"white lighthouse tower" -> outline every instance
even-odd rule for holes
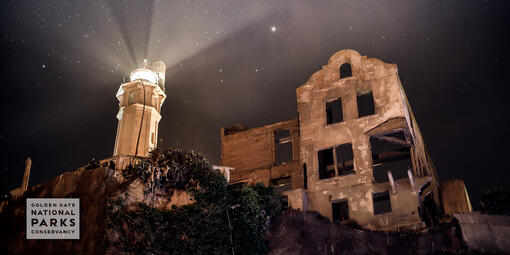
[[[116,96],[119,101],[119,111],[117,115],[118,125],[113,156],[148,156],[149,151],[153,149],[157,146],[158,126],[161,117],[160,113],[161,107],[166,97],[164,83],[166,66],[161,60],[150,64],[145,59],[143,68],[136,69],[130,75],[130,81],[121,85]]]

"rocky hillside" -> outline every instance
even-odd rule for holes
[[[228,186],[222,174],[212,169],[209,163],[198,153],[185,153],[179,150],[172,149],[163,152],[154,151],[149,159],[138,162],[120,172],[107,168],[99,168],[67,172],[45,183],[29,188],[21,197],[2,202],[0,216],[0,254],[116,254],[123,253],[146,254],[227,254],[237,251],[243,254],[261,254],[267,252],[267,243],[265,239],[269,219],[281,212],[283,198],[271,189],[260,185],[250,186],[238,185]],[[80,240],[26,240],[25,214],[26,198],[80,198]]]
[[[111,177],[113,172],[107,168],[98,168],[90,170],[67,172],[43,184],[29,188],[22,197],[14,200],[8,200],[0,214],[0,225],[2,229],[0,233],[0,254],[105,254],[106,207],[108,195],[116,190],[118,186]],[[45,198],[43,197],[66,198],[80,198],[80,214],[81,218],[80,231],[80,240],[29,240],[25,238],[26,232],[25,198]]]
[[[445,225],[442,229],[426,233],[408,233],[396,234],[356,229],[355,223],[350,226],[334,223],[314,212],[304,212],[290,210],[286,210],[272,221],[268,234],[269,246],[269,254],[277,255],[308,254],[324,255],[335,254],[438,254],[462,254],[467,253],[461,241],[456,224]]]
[[[21,197],[3,202],[0,213],[0,254],[224,254],[453,254],[466,253],[457,226],[454,222],[432,232],[415,234],[393,234],[361,230],[352,222],[350,226],[333,223],[314,212],[305,213],[288,209],[282,212],[281,197],[271,189],[260,185],[252,186],[235,185],[227,186],[225,180],[221,174],[212,170],[206,160],[196,153],[184,153],[178,149],[151,155],[150,159],[127,169],[120,173],[105,167],[67,172],[45,183],[30,188]],[[26,240],[25,235],[25,198],[80,198],[80,240]]]

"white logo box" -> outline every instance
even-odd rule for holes
[[[80,203],[79,198],[26,198],[26,239],[80,239]]]

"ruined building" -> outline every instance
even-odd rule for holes
[[[287,196],[290,207],[305,210],[315,210],[334,221],[354,220],[363,227],[384,230],[419,229],[437,222],[441,209],[438,178],[399,78],[397,66],[374,58],[368,58],[352,50],[343,50],[334,54],[323,68],[312,75],[307,82],[296,90],[299,118],[252,129],[245,129],[241,124],[221,129],[221,165],[232,167],[230,183],[251,183],[262,182],[266,185],[273,185]]]

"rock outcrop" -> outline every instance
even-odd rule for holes
[[[0,254],[105,254],[106,205],[109,195],[120,187],[112,178],[113,171],[106,168],[97,168],[97,169],[67,172],[45,183],[31,187],[20,197],[14,200],[6,200],[0,215],[0,225],[2,229],[0,233]],[[44,197],[61,198],[80,198],[80,240],[26,240],[26,232],[26,198],[46,198]]]
[[[20,197],[2,202],[0,214],[0,225],[2,229],[0,233],[0,254],[104,254],[111,249],[112,234],[107,231],[107,217],[111,210],[110,201],[121,200],[126,207],[140,203],[150,205],[161,210],[169,210],[173,205],[178,206],[191,203],[191,197],[183,190],[162,190],[154,189],[139,179],[127,181],[117,172],[106,167],[96,168],[97,169],[69,171],[45,183],[31,187]],[[26,240],[26,198],[80,198],[80,240]]]

